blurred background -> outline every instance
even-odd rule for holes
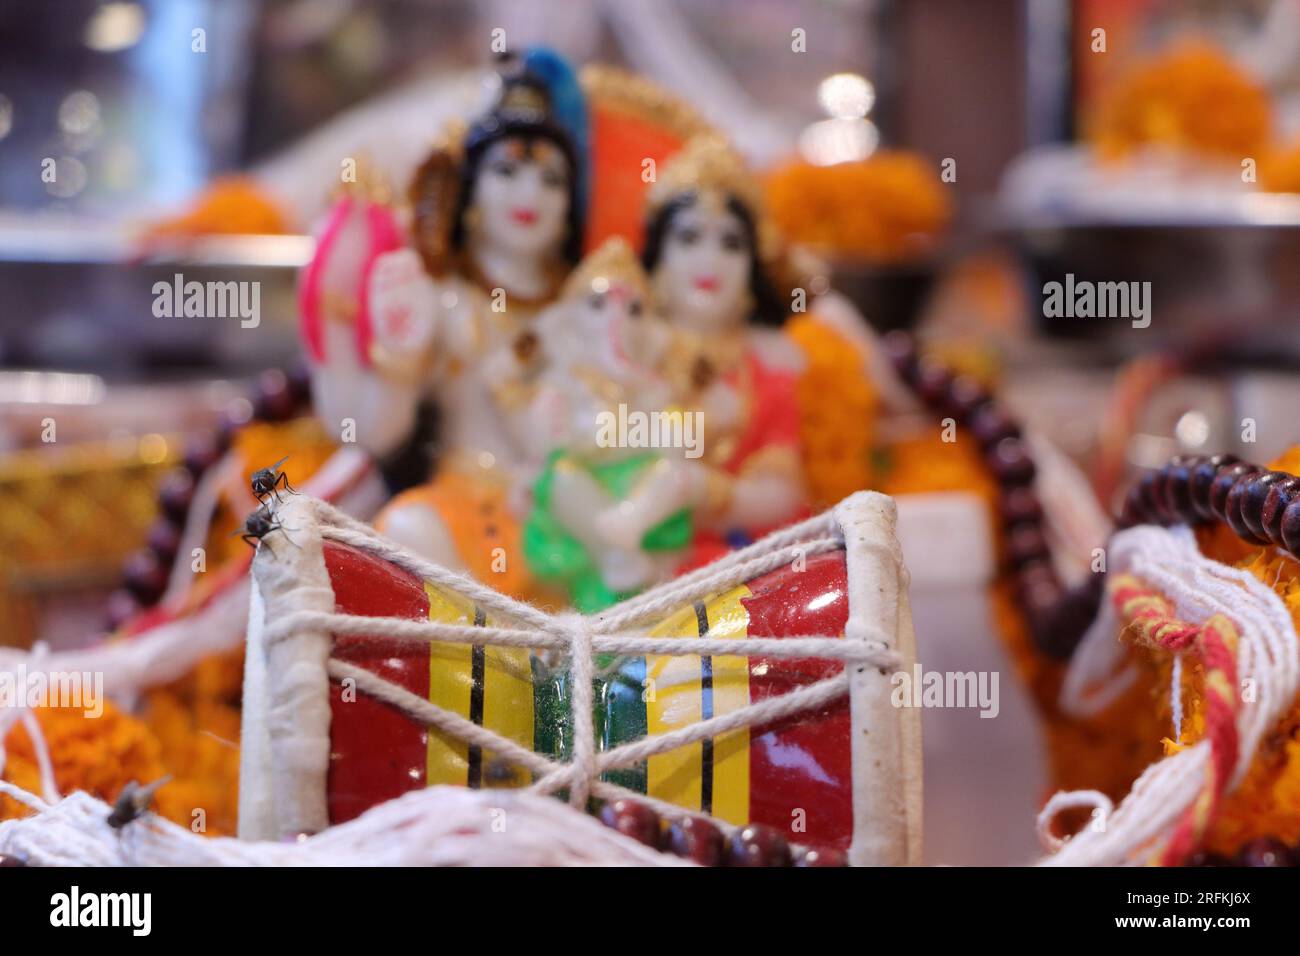
[[[1234,452],[1263,463],[1300,438],[1295,406],[1300,330],[1300,0],[519,0],[8,0],[0,6],[0,644],[73,643],[99,632],[109,593],[125,579],[130,595],[116,619],[163,591],[166,556],[191,501],[176,467],[203,465],[204,437],[303,399],[294,299],[296,271],[312,254],[311,230],[328,203],[340,155],[359,150],[399,186],[436,137],[449,102],[478,103],[492,30],[503,29],[511,47],[544,42],[581,63],[621,64],[678,94],[731,137],[766,178],[771,213],[789,236],[817,253],[830,279],[878,329],[914,328],[930,350],[998,386],[1015,412],[1058,444],[1110,508],[1134,471],[1180,452]],[[261,322],[156,317],[153,288],[183,269],[186,279],[259,282]],[[1068,280],[1151,282],[1151,323],[1045,315],[1044,288]],[[969,743],[978,721],[961,733],[934,732],[956,777],[997,760]],[[936,839],[960,858],[962,839],[998,843],[1004,834],[964,829]],[[938,798],[970,802],[955,782]],[[792,52],[794,31],[803,31],[807,52]]]
[[[0,362],[8,370],[84,373],[83,379],[5,378],[0,399],[10,409],[17,389],[72,389],[86,406],[111,404],[139,384],[201,385],[197,394],[212,398],[212,381],[290,362],[296,351],[289,279],[311,250],[305,236],[327,199],[337,142],[361,140],[397,180],[438,131],[420,128],[420,102],[488,63],[487,35],[500,27],[514,44],[546,42],[578,61],[627,65],[677,92],[734,137],[757,166],[774,172],[774,207],[787,231],[829,253],[840,272],[839,286],[860,297],[877,326],[936,324],[934,334],[975,336],[1002,362],[1025,358],[1027,377],[1008,381],[1013,393],[1046,366],[1102,371],[1102,390],[1118,364],[1166,348],[1193,353],[1196,366],[1232,365],[1231,384],[1252,394],[1296,358],[1292,324],[1300,282],[1292,265],[1300,171],[1300,5],[1290,0],[1173,3],[1154,0],[824,0],[702,0],[664,4],[572,0],[554,17],[545,4],[424,0],[253,0],[134,2],[14,0],[0,8]],[[182,246],[187,264],[263,277],[267,321],[253,333],[227,325],[155,321],[139,300]],[[1117,322],[1054,320],[1026,310],[1023,293],[1068,272],[1117,279],[1139,274],[1153,282],[1160,319],[1140,333]],[[1234,401],[1216,377],[1200,417],[1183,421],[1183,435],[1220,447],[1231,440]],[[1098,430],[1095,421],[1065,424],[1068,451],[1086,457]],[[837,193],[858,201],[838,216],[787,199]],[[1143,461],[1162,459],[1177,436],[1167,428],[1135,449]],[[22,447],[33,434],[6,417],[0,424],[0,447]],[[789,168],[791,159],[841,165],[839,179]],[[810,38],[808,56],[788,52],[795,28]],[[186,403],[168,403],[168,414],[186,415]]]

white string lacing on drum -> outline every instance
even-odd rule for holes
[[[470,599],[485,615],[513,625],[449,623],[298,609],[268,620],[263,639],[266,648],[307,631],[338,636],[369,636],[416,644],[447,643],[527,648],[568,667],[573,677],[570,710],[574,740],[571,760],[552,759],[354,664],[330,656],[326,667],[331,680],[354,682],[357,690],[398,710],[415,721],[531,772],[536,778],[529,791],[545,794],[567,789],[570,804],[584,808],[590,795],[607,800],[628,797],[650,806],[668,820],[705,815],[600,779],[607,772],[635,765],[650,757],[743,728],[761,725],[823,707],[848,693],[850,678],[846,671],[783,694],[661,734],[651,734],[602,752],[595,739],[591,685],[595,654],[675,656],[759,656],[781,659],[815,658],[895,671],[901,660],[881,634],[875,639],[847,641],[838,636],[802,635],[780,638],[652,637],[644,627],[693,603],[717,596],[768,571],[845,547],[843,537],[832,511],[809,519],[597,615],[551,614],[502,594],[465,575],[419,557],[327,504],[300,499],[288,502],[279,518],[291,533],[299,520],[315,520],[321,537],[375,555],[436,586]],[[279,560],[294,560],[273,537]],[[726,834],[736,829],[723,821],[710,818]]]

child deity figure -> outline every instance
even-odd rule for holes
[[[708,470],[689,456],[698,455],[703,434],[685,425],[697,423],[703,415],[681,407],[661,364],[674,352],[675,333],[649,306],[649,281],[627,242],[616,237],[588,256],[566,283],[559,302],[538,318],[543,358],[533,391],[533,416],[528,425],[546,463],[533,489],[533,506],[524,530],[525,555],[538,578],[564,584],[574,605],[583,612],[597,611],[668,575],[692,539],[692,512],[707,495]],[[503,377],[518,379],[518,371],[499,367]]]

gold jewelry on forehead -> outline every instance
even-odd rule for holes
[[[664,164],[648,193],[647,202],[649,213],[654,214],[677,197],[689,193],[716,192],[735,197],[747,207],[755,219],[759,218],[762,205],[762,191],[759,183],[733,148],[719,134],[702,134],[691,138],[682,149]]]
[[[700,208],[712,215],[719,215],[727,212],[727,195],[719,189],[707,188],[697,192],[696,208]]]
[[[566,301],[583,297],[593,292],[605,292],[613,282],[621,282],[630,286],[644,301],[649,299],[649,283],[645,272],[630,245],[624,238],[615,236],[609,239],[582,260],[566,282],[561,293],[561,299]]]
[[[733,197],[746,207],[754,223],[756,251],[759,261],[770,268],[783,254],[781,237],[765,213],[762,186],[739,155],[722,136],[716,133],[706,133],[693,136],[680,151],[664,164],[647,195],[647,212],[651,218],[670,202],[685,194],[694,194],[700,197],[701,203],[711,210],[721,209],[728,198]]]

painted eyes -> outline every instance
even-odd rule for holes
[[[728,229],[723,231],[718,238],[718,244],[725,252],[743,252],[746,246],[745,237],[739,230]],[[703,234],[701,230],[692,226],[685,226],[675,229],[672,235],[673,240],[676,244],[687,247],[698,245],[703,240]]]
[[[568,182],[567,176],[563,171],[550,167],[542,166],[541,171],[541,181],[543,186],[549,189],[560,190],[567,188]],[[490,169],[493,174],[503,179],[510,180],[515,179],[521,171],[523,164],[513,160],[499,160],[491,165]]]
[[[697,244],[700,239],[700,234],[699,230],[692,227],[680,227],[674,230],[673,237],[675,242],[680,245],[687,246],[692,246]]]
[[[590,308],[595,311],[602,311],[606,304],[607,295],[603,293],[593,293],[587,297],[587,302]],[[643,313],[643,302],[639,299],[634,299],[628,304],[627,313],[630,318],[640,318]]]

